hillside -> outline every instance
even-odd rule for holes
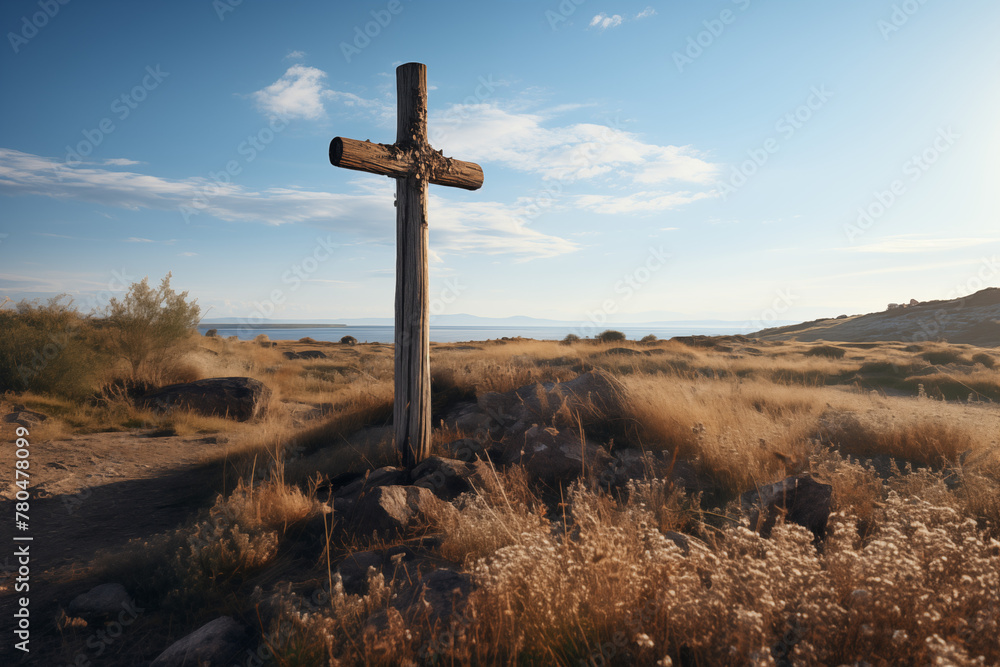
[[[930,301],[863,315],[817,320],[794,325],[765,329],[750,335],[765,340],[796,340],[807,342],[820,340],[854,342],[890,341],[917,342],[942,340],[953,343],[990,347],[1000,346],[1000,288],[987,288],[966,297],[950,300]]]

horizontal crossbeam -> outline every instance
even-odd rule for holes
[[[329,153],[330,161],[334,166],[397,178],[415,176],[432,184],[475,190],[479,189],[484,181],[483,169],[477,164],[445,157],[440,153],[426,148],[422,150],[416,147],[403,149],[394,144],[389,145],[337,137],[330,142]]]

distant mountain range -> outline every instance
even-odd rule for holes
[[[1000,288],[988,288],[968,296],[954,299],[923,302],[912,301],[908,304],[893,304],[885,311],[863,315],[845,316],[765,329],[748,335],[766,340],[833,341],[858,342],[891,341],[917,342],[943,340],[953,343],[962,343],[985,347],[1000,347]]]
[[[431,317],[431,326],[468,326],[501,328],[506,327],[573,327],[588,322],[583,318],[576,320],[562,320],[517,316],[498,318],[484,317],[466,314],[448,314]],[[699,320],[665,320],[643,321],[641,313],[634,322],[610,322],[597,326],[601,328],[628,327],[633,326],[678,327],[701,327],[737,330],[744,329],[748,323],[744,320],[723,320],[719,319]],[[266,320],[255,325],[251,328],[287,328],[291,325],[312,326],[391,326],[395,323],[392,317],[374,318],[363,318],[321,319],[310,320],[276,319]],[[201,325],[229,325],[243,324],[238,318],[207,318],[201,321]],[[780,324],[787,324],[792,322],[786,321]]]

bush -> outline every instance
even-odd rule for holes
[[[566,335],[564,339],[562,339],[561,344],[570,345],[580,340],[580,337],[575,334],[571,333]]]
[[[973,363],[981,364],[987,368],[991,369],[995,367],[996,363],[994,358],[988,354],[984,353],[976,353],[972,358]]]
[[[346,335],[340,339],[340,343],[344,345],[356,345],[358,341],[354,336]]]
[[[626,340],[625,334],[619,331],[611,330],[607,330],[598,335],[597,339],[601,342],[607,343],[614,342],[622,342]]]
[[[145,374],[150,377],[162,372],[166,363],[179,352],[180,345],[197,325],[200,309],[194,301],[187,302],[187,291],[177,294],[170,286],[171,273],[168,273],[157,288],[150,287],[147,276],[140,282],[131,284],[124,299],[112,298],[106,310],[105,325],[107,329],[108,347],[113,354],[129,364],[133,379]]]
[[[45,306],[36,301],[21,301],[14,310],[0,310],[0,393],[7,391],[23,392],[29,390],[63,395],[69,397],[82,397],[93,389],[97,370],[103,365],[99,346],[94,341],[95,332],[92,321],[78,312],[65,294],[50,299]]]
[[[921,353],[919,356],[925,360],[930,364],[935,365],[960,364],[967,365],[971,365],[970,361],[962,356],[958,351],[950,349],[941,349],[937,350],[932,350]]]
[[[270,340],[267,335],[262,333],[257,335],[254,339],[254,342],[263,347],[270,347]]]
[[[657,335],[649,334],[640,339],[640,343],[651,344],[658,341]]]
[[[819,356],[832,359],[842,359],[845,355],[845,350],[836,346],[828,345],[814,346],[805,352],[805,356]]]
[[[212,328],[206,331],[204,335],[206,337],[218,337],[218,334],[217,329]]]

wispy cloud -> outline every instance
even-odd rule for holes
[[[637,14],[635,18],[639,20],[653,16],[657,14],[656,10],[652,6],[647,6],[646,8]]]
[[[104,165],[113,166],[130,166],[134,165],[143,164],[141,162],[125,158],[110,158],[104,160],[103,163]]]
[[[575,201],[577,206],[603,214],[627,214],[659,212],[672,209],[704,199],[716,196],[713,192],[691,192],[687,191],[675,192],[651,191],[642,191],[623,196],[590,194],[576,196]]]
[[[179,253],[178,252],[178,256],[187,257],[193,257],[198,256],[198,253],[187,251]]]
[[[284,58],[286,60],[302,60],[306,55],[305,51],[297,50],[293,50],[288,53]]]
[[[848,252],[873,253],[884,253],[888,254],[937,252],[998,243],[1000,238],[970,238],[966,237],[956,238],[921,238],[910,235],[903,235],[886,238],[873,243],[858,246],[839,248]]]
[[[359,236],[369,241],[392,243],[395,235],[393,197],[394,187],[389,179],[360,179],[353,181],[354,191],[350,193],[332,193],[278,187],[255,191],[235,184],[216,185],[203,178],[169,179],[149,175],[90,167],[67,168],[56,158],[46,158],[9,149],[0,149],[0,194],[28,194],[92,202],[107,206],[138,210],[143,209],[178,210],[200,197],[206,201],[199,214],[230,221],[252,221],[275,225],[298,223],[319,227],[355,239]],[[518,261],[571,253],[579,247],[574,242],[535,230],[526,221],[521,205],[489,202],[456,203],[433,194],[429,198],[432,219],[431,234],[435,248],[440,252],[510,255]],[[138,244],[152,240],[133,237]],[[173,239],[159,243],[175,243]]]
[[[714,182],[719,166],[708,161],[706,156],[689,146],[656,145],[644,142],[636,135],[619,128],[589,123],[556,126],[549,115],[504,109],[498,103],[473,105],[456,105],[431,117],[432,139],[447,154],[481,162],[500,163],[515,170],[539,175],[543,178],[570,181],[613,175],[647,186],[675,181],[682,181],[708,185]]]

